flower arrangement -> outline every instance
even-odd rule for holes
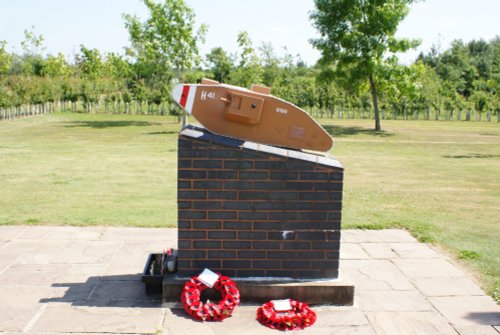
[[[316,320],[316,316],[315,312],[311,310],[307,304],[290,299],[290,303],[291,309],[284,311],[276,311],[273,301],[267,302],[258,308],[256,319],[262,324],[270,328],[284,331],[300,329],[313,325]]]
[[[181,295],[181,301],[186,312],[192,317],[199,320],[208,321],[220,321],[230,316],[235,308],[237,307],[240,301],[240,293],[234,282],[226,276],[219,275],[219,277],[212,287],[216,290],[218,290],[221,295],[221,300],[217,303],[211,302],[209,299],[205,304],[200,300],[201,292],[209,287],[195,276],[185,283]]]

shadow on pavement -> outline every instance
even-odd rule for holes
[[[475,322],[482,325],[494,325],[492,326],[500,325],[500,313],[498,312],[472,312],[467,315],[466,318]]]
[[[63,302],[69,303],[73,306],[102,307],[121,307],[128,308],[132,307],[153,308],[161,307],[162,299],[161,293],[150,294],[146,294],[144,285],[141,281],[141,274],[131,274],[127,275],[99,276],[89,277],[86,282],[78,283],[59,283],[51,284],[55,291],[50,298],[42,298],[39,303]]]

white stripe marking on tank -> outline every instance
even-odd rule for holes
[[[184,85],[175,85],[172,90],[172,96],[175,101],[179,104],[180,104],[181,97]]]
[[[190,88],[188,97],[185,108],[184,109],[190,114],[192,114],[192,110],[194,102],[196,95],[197,87],[194,85],[190,85]]]

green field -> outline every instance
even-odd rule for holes
[[[484,288],[499,301],[500,295],[500,123],[411,121],[383,121],[384,132],[378,133],[371,131],[373,120],[320,120],[335,138],[332,152],[345,166],[344,228],[366,228],[405,227],[422,241],[431,242],[456,258],[480,277]],[[0,224],[75,225],[166,226],[176,226],[176,140],[180,125],[171,117],[147,116],[69,114],[55,114],[0,122]]]

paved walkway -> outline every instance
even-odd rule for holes
[[[262,326],[255,321],[256,306],[239,306],[231,318],[219,323],[196,322],[186,317],[179,305],[162,306],[160,298],[146,296],[139,278],[148,253],[175,246],[176,229],[106,228],[43,227],[0,227],[0,334],[111,334],[170,334],[174,335],[195,334],[211,335],[280,334]],[[365,231],[343,231],[341,274],[344,279],[355,284],[356,290],[354,307],[323,306],[314,308],[318,316],[317,323],[308,329],[291,333],[320,335],[361,334],[485,334],[498,335],[500,331],[500,307],[488,296],[463,272],[427,245],[419,243],[406,232],[399,230]]]

